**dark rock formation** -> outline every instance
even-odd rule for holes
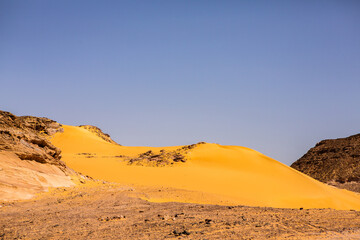
[[[41,163],[48,163],[59,167],[66,168],[64,163],[60,160],[61,156],[61,151],[49,142],[49,137],[59,131],[63,131],[60,124],[52,120],[45,118],[26,116],[18,117],[8,112],[0,111],[0,152],[3,151],[15,153],[21,160],[32,160]]]
[[[336,139],[324,140],[316,144],[316,146],[312,148],[302,157],[290,166],[304,173],[322,182],[352,190],[357,189],[353,184],[360,184],[360,133],[349,137]]]

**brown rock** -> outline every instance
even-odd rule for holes
[[[41,163],[47,163],[65,168],[65,164],[60,160],[61,156],[61,151],[49,142],[48,138],[55,133],[63,130],[60,124],[52,120],[45,118],[40,118],[28,116],[18,117],[8,112],[0,111],[0,151],[6,151],[14,153],[22,160],[32,160]]]
[[[336,186],[346,188],[350,190],[355,190],[360,183],[360,134],[359,134],[344,138],[324,140],[319,142],[302,157],[290,166],[316,179],[325,183],[329,183]]]
[[[0,175],[0,200],[10,200],[30,198],[36,193],[45,190],[49,187],[71,186],[73,184],[69,176],[71,174],[75,174],[75,172],[67,167],[61,160],[61,151],[49,142],[51,135],[63,131],[61,124],[49,119],[28,116],[18,117],[8,112],[0,111],[0,167],[5,173]]]

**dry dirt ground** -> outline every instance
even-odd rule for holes
[[[36,199],[14,202],[0,202],[0,239],[360,239],[360,211],[343,211],[328,209],[283,209],[237,206],[225,206],[167,202],[169,203],[152,203],[136,197],[140,190],[116,184],[104,183],[95,183],[88,185],[87,183],[82,186],[54,189],[47,193],[40,194]]]

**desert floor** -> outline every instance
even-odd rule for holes
[[[144,196],[151,194],[155,191],[174,191],[170,189],[135,188],[118,184],[90,181],[75,187],[53,189],[46,193],[42,193],[32,200],[0,203],[0,239],[360,239],[360,211],[349,210],[317,209],[289,209],[237,206],[227,206],[171,202],[163,203],[155,203],[143,200]]]

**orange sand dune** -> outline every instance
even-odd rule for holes
[[[62,149],[63,160],[73,169],[94,178],[142,187],[179,189],[178,193],[147,194],[146,198],[153,201],[173,201],[205,203],[276,207],[287,208],[313,208],[360,209],[360,195],[349,191],[337,189],[319,182],[279,162],[251,149],[237,146],[223,146],[216,144],[205,144],[199,145],[188,153],[189,160],[185,163],[180,163],[163,167],[155,167],[130,165],[115,156],[119,155],[136,156],[141,153],[151,150],[158,153],[161,149],[174,150],[180,147],[131,147],[121,146],[107,142],[85,129],[71,126],[64,126],[64,132],[56,134],[52,140],[53,144]],[[79,153],[92,153],[94,157],[89,158],[85,155],[79,155]]]

